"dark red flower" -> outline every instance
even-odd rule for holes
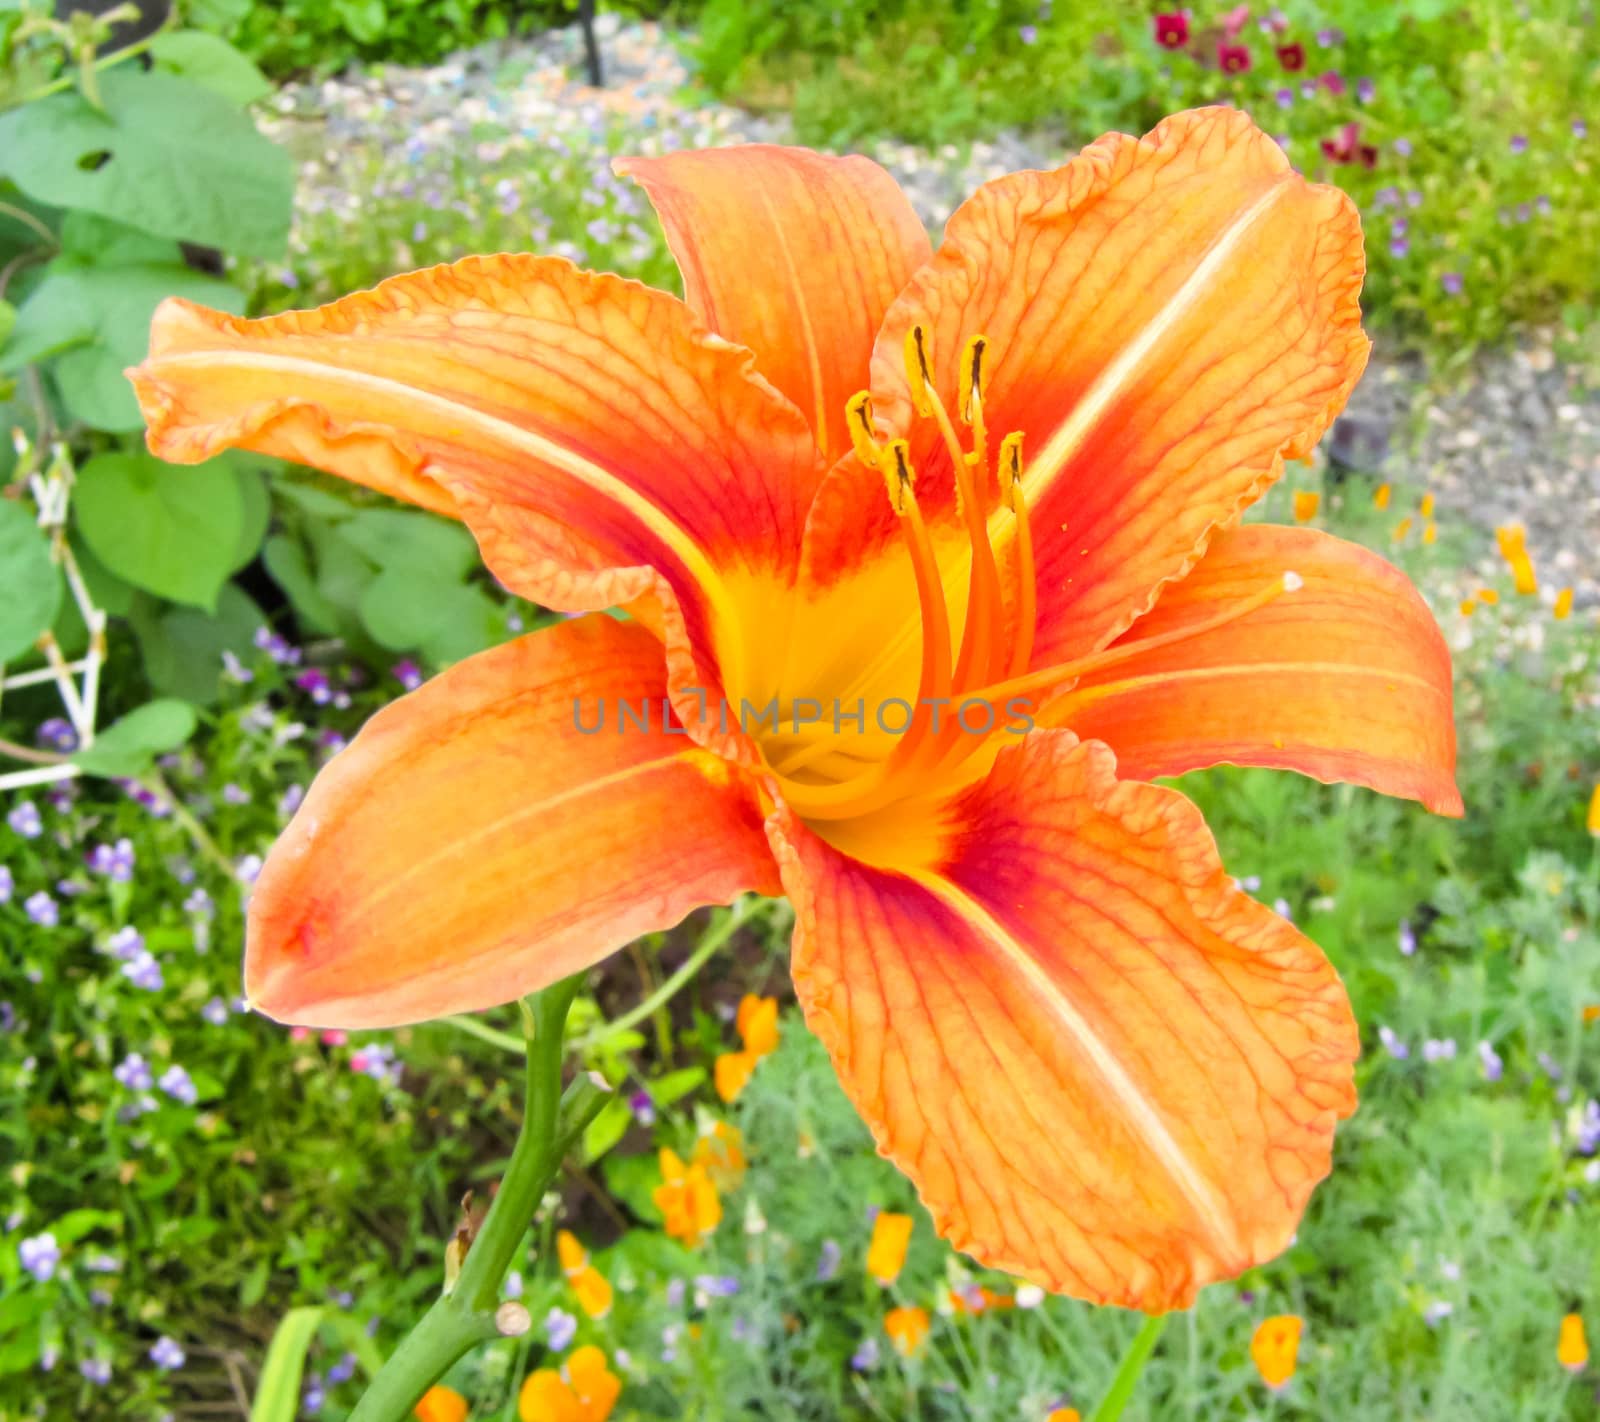
[[[1361,163],[1368,169],[1373,169],[1377,166],[1379,151],[1375,145],[1365,144],[1360,146],[1358,154]]]
[[[1283,70],[1297,72],[1303,69],[1305,65],[1305,52],[1303,46],[1297,42],[1277,47],[1276,53]]]
[[[1189,36],[1189,22],[1187,16],[1180,12],[1158,13],[1153,21],[1156,41],[1163,46],[1172,49],[1180,48],[1187,43]]]
[[[1250,69],[1251,63],[1249,51],[1246,46],[1219,42],[1217,49],[1217,57],[1220,68],[1227,73],[1241,73]]]
[[[1339,164],[1349,163],[1356,159],[1359,147],[1358,143],[1359,125],[1352,122],[1344,125],[1335,138],[1322,140],[1321,147],[1324,154],[1332,161]]]

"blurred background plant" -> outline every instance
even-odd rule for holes
[[[1562,4],[1318,3],[1259,10],[1044,4],[708,4],[677,8],[690,75],[653,28],[606,29],[612,87],[583,91],[577,41],[482,42],[563,17],[565,6],[359,0],[331,5],[209,0],[174,13],[61,18],[41,0],[0,0],[0,741],[0,772],[35,776],[0,801],[0,1422],[43,1416],[246,1416],[264,1367],[275,1412],[338,1419],[438,1286],[442,1246],[501,1169],[519,1114],[515,1014],[358,1036],[285,1030],[242,1010],[237,965],[248,885],[316,770],[372,711],[440,667],[548,618],[487,580],[460,528],[250,456],[177,470],[147,455],[121,368],[143,353],[150,311],[169,294],[252,313],[305,304],[470,251],[534,248],[673,288],[677,278],[642,196],[609,173],[611,155],[767,136],[863,147],[890,161],[935,229],[951,197],[998,165],[1046,161],[1111,127],[1140,131],[1169,109],[1222,98],[1248,108],[1305,172],[1346,186],[1364,210],[1379,349],[1417,348],[1433,374],[1462,374],[1475,347],[1514,336],[1574,391],[1600,371],[1593,95],[1600,61],[1593,9]],[[1362,1108],[1292,1250],[1235,1286],[1215,1287],[1164,1339],[1139,1399],[1151,1416],[1591,1416],[1595,1377],[1557,1357],[1561,1317],[1600,1301],[1600,906],[1597,887],[1600,673],[1590,556],[1572,594],[1518,578],[1470,508],[1499,490],[1464,488],[1456,516],[1433,508],[1440,470],[1398,445],[1294,470],[1263,514],[1312,522],[1386,551],[1420,581],[1457,649],[1465,822],[1347,790],[1234,770],[1189,777],[1233,869],[1326,947],[1347,978],[1366,1035]],[[617,1089],[538,1218],[511,1293],[532,1313],[532,1331],[480,1352],[448,1379],[481,1417],[515,1417],[524,1382],[594,1344],[622,1388],[617,1417],[1056,1419],[1100,1396],[1135,1322],[1039,1297],[954,1257],[867,1138],[787,998],[785,909],[752,901],[639,942],[597,974],[573,1015],[578,1057]],[[714,1186],[722,1217],[703,1240],[661,1201],[664,1147]],[[1276,1314],[1304,1319],[1296,1376],[1271,1394],[1251,1361],[1252,1331]],[[867,1263],[878,1210],[911,1218],[910,1246],[883,1284]],[[784,1005],[776,1050],[738,1012],[746,994]],[[565,1228],[587,1257],[569,1274],[554,1241]]]

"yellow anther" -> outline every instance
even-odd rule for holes
[[[933,407],[928,390],[933,380],[931,360],[927,347],[926,333],[921,323],[912,325],[907,331],[904,344],[904,360],[913,404],[918,414],[926,418],[933,414]]]
[[[1021,484],[1024,470],[1022,446],[1024,436],[1020,430],[1007,435],[1002,441],[999,452],[998,471],[1004,497],[1008,507],[1015,508],[1015,491]]]
[[[846,402],[846,423],[857,456],[869,469],[880,469],[884,452],[877,439],[870,391],[863,389]]]
[[[887,448],[888,457],[881,464],[890,501],[897,514],[904,514],[907,509],[908,495],[914,502],[914,472],[910,457],[909,443],[903,439],[889,441]]]
[[[981,408],[988,375],[985,359],[989,339],[980,333],[968,339],[963,350],[959,368],[960,416],[964,423],[971,425],[981,418]]]

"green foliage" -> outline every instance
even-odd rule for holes
[[[196,714],[188,703],[169,699],[155,699],[130,712],[99,733],[92,747],[77,752],[72,758],[86,773],[113,778],[137,777],[149,770],[156,757],[176,749],[189,739],[196,727]]]
[[[1600,164],[1580,121],[1600,67],[1600,32],[1588,17],[1555,0],[1526,5],[1500,0],[1464,8],[1431,0],[1308,0],[1279,7],[1282,29],[1266,35],[1254,11],[1235,38],[1251,55],[1247,72],[1224,74],[1216,57],[1228,4],[1191,7],[1190,39],[1176,50],[1157,43],[1151,9],[1114,3],[1043,6],[1016,0],[950,5],[904,0],[840,7],[764,0],[709,0],[692,47],[704,79],[716,92],[791,111],[804,141],[847,148],[890,136],[936,145],[989,137],[1018,124],[1061,134],[1063,154],[1105,131],[1145,132],[1167,113],[1207,103],[1235,103],[1282,140],[1297,168],[1348,190],[1368,217],[1368,312],[1449,360],[1529,319],[1550,320],[1568,303],[1592,308],[1598,287],[1590,254],[1600,246]],[[1305,67],[1287,69],[1275,49],[1298,43]],[[1323,144],[1338,146],[1355,124],[1350,158],[1330,157]]]
[[[61,578],[46,540],[28,509],[19,503],[0,499],[0,585],[6,592],[0,603],[0,664],[31,649],[37,637],[53,624],[61,602]]]

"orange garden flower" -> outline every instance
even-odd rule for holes
[[[1574,589],[1569,586],[1563,588],[1558,591],[1553,608],[1553,620],[1564,621],[1571,615],[1574,599]]]
[[[1080,1412],[1075,1408],[1069,1407],[1056,1407],[1046,1417],[1045,1422],[1081,1422]]]
[[[1563,1316],[1559,1330],[1557,1352],[1558,1361],[1565,1368],[1575,1373],[1581,1371],[1587,1366],[1590,1357],[1583,1319],[1576,1311]]]
[[[717,1091],[724,1102],[731,1103],[743,1090],[760,1059],[776,1049],[779,1039],[777,999],[770,997],[759,998],[752,994],[745,994],[740,1003],[734,1024],[744,1043],[744,1051],[719,1055],[714,1064],[714,1079]]]
[[[1512,574],[1515,591],[1519,594],[1530,595],[1537,592],[1538,584],[1535,569],[1526,548],[1526,530],[1520,523],[1496,527],[1497,546]]]
[[[1006,1310],[1016,1307],[1015,1296],[997,1293],[982,1285],[973,1284],[947,1291],[951,1311],[957,1316],[974,1315],[997,1310]]]
[[[737,1190],[743,1182],[747,1167],[747,1161],[743,1147],[743,1135],[738,1129],[723,1121],[717,1121],[696,1140],[692,1162],[702,1166],[719,1193],[729,1194]]]
[[[692,1248],[698,1245],[714,1231],[723,1216],[718,1193],[703,1163],[695,1162],[687,1166],[671,1149],[663,1147],[658,1154],[663,1183],[652,1191],[652,1200],[664,1215],[667,1234]]]
[[[1591,835],[1600,836],[1600,781],[1597,781],[1591,794],[1586,815],[1586,828]]]
[[[1297,522],[1306,523],[1315,518],[1320,505],[1320,495],[1317,491],[1307,490],[1296,490],[1293,495],[1293,516]]]
[[[435,1385],[428,1389],[414,1410],[414,1416],[421,1422],[464,1422],[469,1413],[468,1403],[462,1394],[447,1386]]]
[[[1296,1371],[1298,1349],[1303,1326],[1303,1320],[1295,1315],[1278,1315],[1263,1320],[1255,1330],[1250,1347],[1251,1356],[1263,1381],[1270,1389],[1277,1390],[1287,1385]]]
[[[1336,189],[1307,183],[1242,112],[1220,108],[1177,114],[1142,139],[1110,134],[1055,171],[1018,173],[986,184],[952,216],[936,254],[905,196],[871,161],[761,145],[621,161],[655,203],[684,275],[685,301],[551,257],[486,256],[403,276],[318,310],[247,321],[172,300],[157,312],[149,359],[132,374],[158,455],[192,463],[233,445],[304,461],[467,523],[495,576],[516,593],[565,612],[628,611],[564,621],[464,661],[380,713],[322,773],[270,857],[250,900],[245,983],[257,1010],[290,1022],[373,1028],[494,1006],[587,967],[629,940],[745,892],[789,895],[797,914],[792,969],[798,1000],[882,1150],[910,1176],[941,1234],[980,1261],[1082,1298],[1160,1311],[1281,1251],[1329,1162],[1335,1123],[1353,1109],[1357,1030],[1336,972],[1310,940],[1228,877],[1198,809],[1158,779],[1226,761],[1354,782],[1458,815],[1448,650],[1421,597],[1384,559],[1312,528],[1243,525],[1240,515],[1325,432],[1362,372],[1362,241],[1355,207]],[[662,1191],[685,1238],[699,1223],[680,1161]]]
[[[1391,484],[1383,483],[1375,490],[1373,502],[1376,509],[1380,511],[1388,510],[1391,497]]]
[[[903,1267],[913,1227],[913,1220],[909,1215],[880,1210],[874,1218],[873,1229],[866,1262],[866,1272],[881,1285],[887,1287],[897,1279]]]
[[[609,1371],[604,1354],[598,1347],[588,1345],[574,1350],[560,1371],[546,1368],[535,1371],[525,1380],[518,1398],[518,1414],[522,1422],[606,1422],[615,1406],[622,1389],[621,1380]]]
[[[897,1352],[906,1357],[916,1356],[922,1349],[929,1331],[930,1319],[926,1310],[917,1306],[902,1306],[892,1310],[885,1316],[884,1325],[886,1333]]]
[[[613,1301],[613,1290],[608,1280],[590,1262],[588,1254],[578,1239],[569,1231],[563,1230],[557,1234],[558,1255],[563,1271],[581,1308],[589,1318],[599,1319],[609,1314]]]

